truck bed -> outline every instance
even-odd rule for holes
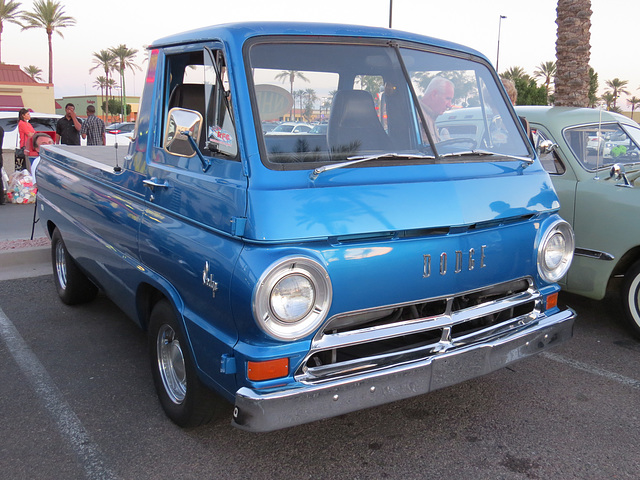
[[[54,155],[54,156],[61,155],[75,162],[79,161],[83,163],[87,163],[95,167],[112,171],[116,164],[123,168],[124,159],[128,149],[128,145],[125,146],[119,145],[117,150],[115,146],[80,146],[58,145],[41,147]]]

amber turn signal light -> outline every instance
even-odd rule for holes
[[[546,297],[546,309],[548,310],[557,307],[558,301],[558,293],[556,292]]]
[[[288,358],[282,358],[260,362],[249,361],[247,364],[247,376],[249,380],[256,381],[268,380],[288,376],[289,366]]]

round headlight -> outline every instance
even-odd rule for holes
[[[307,335],[317,328],[326,317],[331,303],[332,293],[331,283],[327,271],[317,262],[307,257],[287,257],[268,268],[259,280],[253,295],[253,311],[256,321],[262,330],[275,338],[282,340],[293,340],[301,338]]]
[[[543,280],[552,283],[556,282],[565,275],[571,264],[575,245],[573,231],[570,225],[565,220],[556,220],[546,231],[543,235],[538,247],[538,271]]]
[[[315,298],[315,291],[311,280],[307,277],[303,275],[290,275],[279,280],[273,289],[270,300],[272,310],[277,319],[283,322],[288,323],[297,322],[306,316],[313,306]]]

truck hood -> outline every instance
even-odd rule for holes
[[[456,178],[454,169],[443,167],[437,179],[416,181],[416,178],[395,181],[388,177],[385,183],[369,183],[348,184],[347,178],[362,180],[364,169],[350,169],[341,184],[328,172],[303,188],[267,189],[249,188],[247,218],[243,237],[248,239],[273,242],[320,239],[331,237],[449,227],[464,226],[528,215],[559,209],[559,202],[548,175],[536,165],[523,170],[505,168],[504,164],[498,166],[494,163],[492,169],[485,168],[485,176],[476,175]],[[478,169],[470,167],[471,172]]]

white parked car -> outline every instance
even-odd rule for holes
[[[117,123],[111,124],[106,127],[106,145],[113,145],[117,143],[120,146],[127,148],[134,134],[135,122],[123,122],[121,123]]]
[[[308,133],[314,126],[305,123],[291,122],[284,122],[275,127],[274,129],[266,133],[266,135],[286,135],[293,134]]]
[[[4,130],[4,137],[2,149],[7,150],[15,149],[18,145],[18,112],[0,112],[0,125]],[[46,132],[51,134],[55,133],[57,120],[63,115],[35,112],[31,112],[31,118],[30,122],[36,132]]]

